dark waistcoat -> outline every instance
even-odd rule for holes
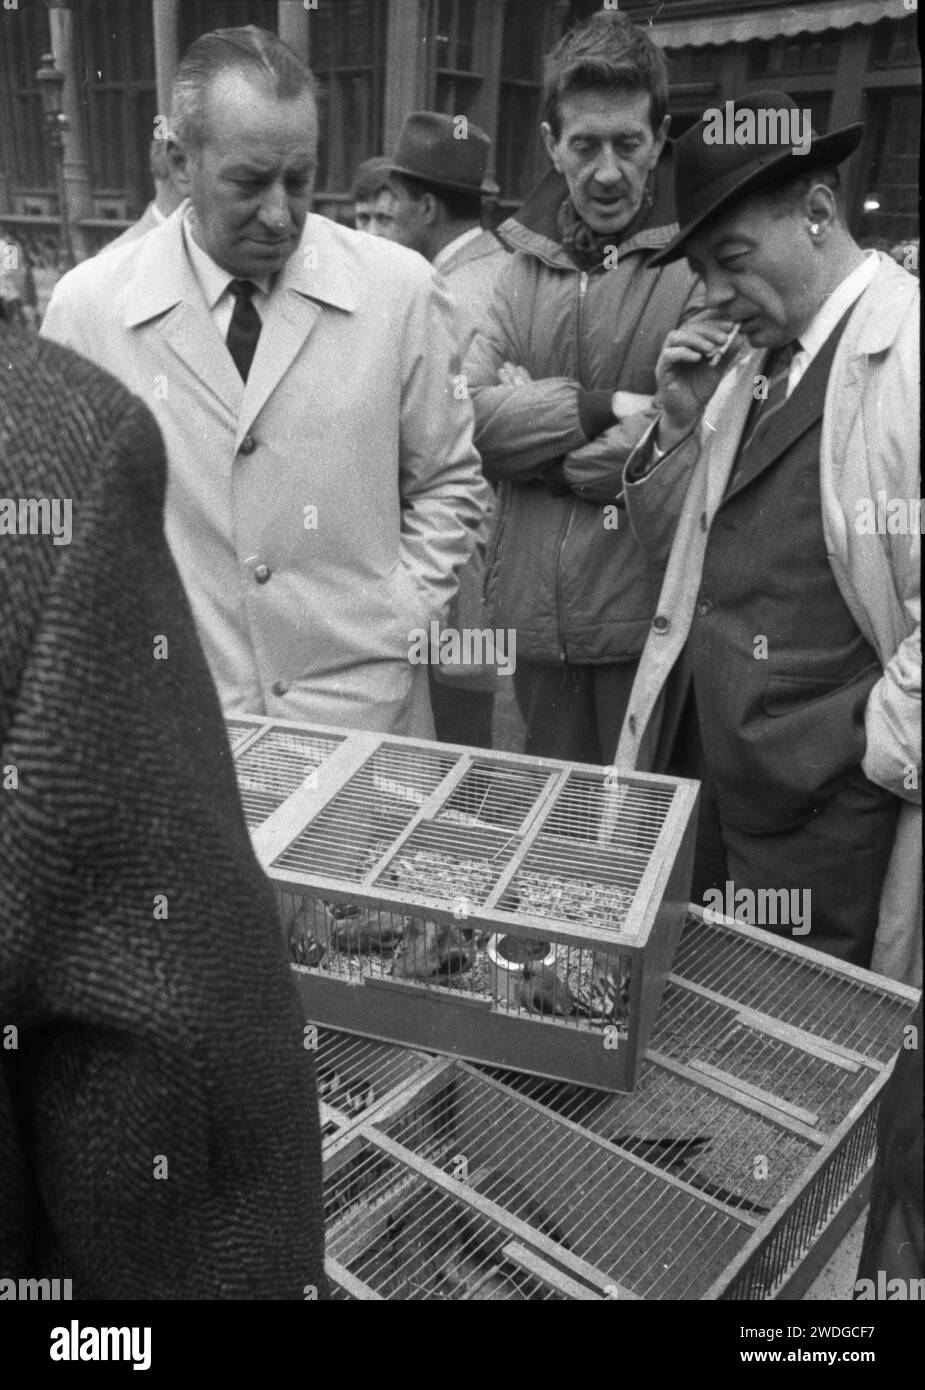
[[[865,747],[863,713],[870,690],[882,672],[875,653],[860,631],[839,590],[827,559],[820,491],[820,442],[825,391],[834,353],[849,311],[827,340],[788,399],[738,466],[711,528],[688,650],[705,755],[723,820],[743,830],[764,833],[787,830],[804,822],[835,793],[842,778],[861,761]]]

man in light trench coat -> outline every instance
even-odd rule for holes
[[[628,708],[616,758],[617,766],[686,772],[703,780],[696,893],[713,906],[746,889],[754,902],[800,904],[800,921],[777,915],[752,923],[799,938],[804,944],[914,984],[921,979],[921,684],[918,509],[918,282],[888,257],[860,250],[844,223],[837,167],[860,142],[861,126],[793,143],[796,104],[782,91],[744,96],[733,108],[754,124],[779,111],[778,138],[753,145],[711,139],[707,115],[675,143],[676,194],[681,232],[651,260],[658,265],[684,254],[704,285],[712,314],[669,332],[656,370],[658,417],[619,474],[565,461],[568,481],[603,499],[623,483],[631,525],[654,559],[671,556]]]
[[[180,62],[174,84],[168,150],[176,181],[188,199],[166,223],[145,237],[78,266],[58,283],[43,331],[108,369],[149,404],[163,430],[170,464],[165,526],[226,715],[243,712],[426,737],[433,732],[425,667],[408,664],[413,635],[444,610],[474,544],[491,496],[472,444],[472,407],[455,385],[460,371],[450,303],[429,266],[406,249],[340,227],[308,212],[315,172],[318,124],[312,77],[302,60],[273,34],[251,27],[202,35]]]

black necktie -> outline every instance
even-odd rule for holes
[[[767,395],[756,398],[749,412],[735,464],[727,486],[727,491],[738,485],[743,476],[747,471],[750,460],[750,452],[758,438],[764,439],[769,420],[786,404],[788,379],[793,358],[800,349],[799,340],[793,340],[774,349],[765,364],[765,374],[767,381]]]
[[[234,309],[227,333],[226,344],[242,378],[246,382],[261,330],[261,319],[252,301],[252,297],[257,287],[251,280],[232,279],[227,287],[235,299]]]
[[[793,358],[800,349],[799,340],[793,340],[772,351],[765,365],[765,373],[767,380],[767,394],[763,397],[759,397],[751,414],[746,435],[740,447],[740,454],[750,447],[759,429],[764,430],[771,417],[786,401],[788,379]]]

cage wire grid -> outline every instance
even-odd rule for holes
[[[877,1057],[845,1076],[862,1078],[858,1093],[843,1087],[815,1129],[788,1111],[788,1102],[725,1089],[727,1084],[664,1057],[664,1036],[688,1007],[695,1015],[715,1008],[715,1002],[679,985],[663,1002],[655,1035],[632,1095],[609,1095],[498,1068],[443,1062],[426,1082],[411,1076],[350,1132],[397,1136],[409,1160],[449,1172],[469,1134],[473,1190],[492,1194],[492,1173],[514,1174],[521,1194],[495,1192],[501,1211],[538,1223],[544,1257],[559,1271],[549,1276],[554,1288],[564,1269],[576,1283],[564,1297],[596,1297],[609,1287],[620,1297],[760,1299],[774,1297],[793,1275],[823,1229],[861,1183],[873,1159],[877,1100],[886,1073]],[[872,1049],[893,1056],[915,995],[806,960],[785,947],[771,949],[770,969],[809,965],[808,980],[820,976],[831,993],[878,1009],[884,1000],[893,1007],[890,1034]],[[534,1286],[511,1284],[509,1264],[498,1246],[487,1265],[494,1275],[470,1295],[472,1268],[454,1293],[412,1271],[420,1242],[411,1245],[405,1262],[415,1289],[398,1295],[386,1279],[384,1297],[521,1299],[544,1297]],[[750,979],[768,948],[736,926],[710,925],[723,952],[738,946],[753,958]],[[786,991],[780,1005],[812,1046],[813,991],[805,989],[802,1014]],[[362,1262],[345,1277],[353,1292],[338,1287],[338,1297],[376,1297],[361,1276],[381,1277]],[[652,1264],[653,1231],[667,1216],[673,1243],[657,1270]],[[597,1184],[588,1178],[587,1139],[594,1139],[609,1162]],[[749,1150],[767,1158],[771,1181],[760,1184],[746,1173]],[[558,1259],[549,1252],[549,1232],[559,1228],[570,1248]],[[563,1213],[561,1188],[585,1203],[579,1215]],[[479,1078],[507,1097],[499,1119]],[[684,943],[697,938],[704,924],[698,914],[687,922]],[[669,1186],[676,1209],[658,1196],[659,1181]],[[690,1154],[682,1146],[705,1136],[710,1142]],[[418,1222],[424,1232],[444,1219],[432,1214]],[[745,1052],[777,1041],[758,1034]],[[557,1128],[552,1159],[544,1122]],[[743,965],[741,951],[731,951],[736,979]],[[369,1170],[381,1171],[381,1158],[368,1156]],[[670,1147],[653,1151],[645,1146],[669,1139]],[[614,1181],[624,1183],[619,1202],[613,1199]],[[810,1055],[809,1062],[831,1064],[829,1057]],[[379,1198],[383,1213],[390,1205],[387,1191]],[[567,1183],[557,1184],[562,1171],[573,1172]],[[605,1246],[602,1254],[591,1244],[596,1236]],[[596,1281],[586,1276],[589,1263],[597,1272]],[[517,1102],[526,1102],[524,1115],[516,1114]],[[711,986],[725,983],[713,972]]]

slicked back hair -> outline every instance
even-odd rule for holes
[[[648,92],[650,100],[650,123],[654,133],[660,128],[668,108],[668,71],[665,55],[645,31],[616,10],[597,11],[586,24],[567,32],[544,61],[543,92],[542,96],[543,118],[549,125],[556,140],[561,136],[560,100],[570,93],[590,90]]]
[[[272,32],[251,25],[211,31],[197,38],[181,58],[173,81],[170,120],[171,133],[187,152],[201,148],[207,135],[206,107],[208,92],[215,79],[225,72],[236,72],[255,81],[267,84],[275,96],[283,100],[295,99],[307,91],[317,100],[315,81],[309,69],[295,52]]]

